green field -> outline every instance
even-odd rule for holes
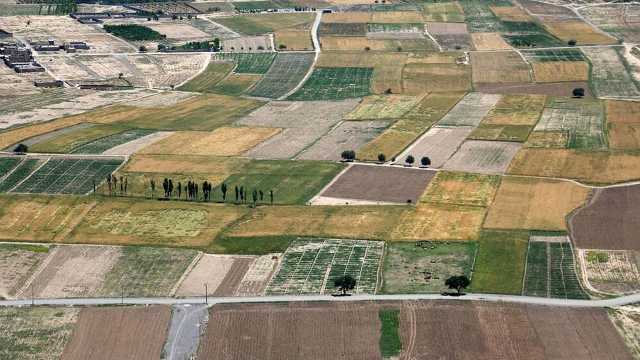
[[[551,47],[556,46],[563,46],[562,42],[553,37],[549,35],[541,34],[519,34],[513,35],[503,35],[503,37],[508,43],[514,47],[519,48]]]
[[[126,24],[124,25],[104,25],[104,30],[114,35],[130,41],[137,41],[160,40],[165,38],[165,36],[154,30],[148,27],[140,25],[134,24]]]
[[[292,100],[338,100],[342,99],[362,97],[370,94],[370,85],[373,74],[373,68],[340,67],[342,68],[315,68],[311,76],[298,91],[287,99]]]
[[[530,242],[527,257],[527,265],[525,275],[524,286],[522,295],[574,299],[588,299],[588,296],[583,291],[575,271],[575,266],[572,249],[569,242],[565,242],[551,243],[547,242]]]
[[[444,283],[449,276],[464,274],[471,278],[471,271],[478,245],[474,242],[430,242],[424,241],[419,243],[407,242],[395,242],[388,245],[384,260],[382,293],[439,293],[448,290]]]
[[[187,82],[187,83],[176,89],[182,91],[201,92],[212,92],[214,87],[228,75],[234,69],[234,64],[229,62],[211,62],[203,72]]]
[[[126,296],[169,296],[171,291],[198,252],[194,250],[127,246],[122,248],[122,255],[109,273],[106,274],[103,286],[97,296],[111,297]]]
[[[281,265],[269,284],[266,291],[269,295],[288,294],[329,294],[336,291],[333,284],[335,278],[345,275],[351,275],[356,281],[356,288],[352,293],[376,293],[378,270],[384,251],[384,242],[355,240],[315,239],[298,239],[293,241],[284,254]]]
[[[91,124],[91,126],[74,128],[70,131],[62,133],[52,138],[32,145],[29,150],[33,152],[46,153],[71,153],[73,150],[86,144],[112,135],[117,134],[129,129],[128,125],[124,124],[120,125],[100,124]]]
[[[42,161],[37,159],[24,159],[15,169],[11,174],[0,180],[0,192],[6,192],[10,190],[32,173],[38,166],[42,164]]]
[[[88,154],[100,154],[114,147],[143,137],[151,134],[155,132],[154,130],[137,129],[134,129],[103,137],[77,147],[72,150],[71,153]]]
[[[229,254],[252,255],[262,255],[274,253],[283,253],[292,241],[298,238],[294,236],[276,236],[254,237],[228,237],[223,235],[217,238],[212,244],[209,250],[216,253]]]
[[[385,358],[393,357],[399,355],[402,348],[402,342],[399,333],[400,311],[396,309],[381,309],[379,312],[379,316],[381,324],[380,348],[382,356]]]
[[[480,236],[478,253],[474,267],[473,278],[471,286],[473,292],[484,293],[515,294],[521,294],[527,247],[529,235],[527,231],[483,231]]]
[[[460,0],[459,2],[463,9],[465,20],[468,25],[469,32],[500,32],[502,29],[502,22],[494,15],[489,6],[496,5],[503,5],[510,6],[511,2],[500,0],[491,1],[493,0],[484,1],[474,0]]]
[[[343,169],[343,165],[332,162],[306,161],[271,160],[257,160],[249,163],[237,173],[233,174],[224,181],[228,188],[227,202],[235,202],[235,186],[243,187],[247,193],[247,203],[252,202],[251,197],[253,190],[263,191],[264,197],[262,201],[258,200],[259,203],[270,203],[269,191],[273,190],[275,204],[304,204],[315,195],[332,179]],[[222,200],[220,191],[215,191],[213,200]]]
[[[294,88],[301,82],[313,63],[314,55],[309,53],[295,54],[297,53],[279,53],[276,57],[273,63],[269,69],[265,74],[262,80],[257,83],[255,87],[251,90],[250,95],[259,97],[272,98],[278,98],[285,95]]]
[[[21,159],[22,158],[14,157],[2,157],[4,158],[0,158],[0,178],[7,174],[8,173],[20,163]]]
[[[237,64],[233,73],[244,74],[263,74],[268,71],[276,56],[276,52],[267,52],[263,53],[228,53],[214,54],[213,56],[217,59],[227,61],[232,61]]]

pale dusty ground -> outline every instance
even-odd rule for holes
[[[90,296],[100,289],[106,275],[113,267],[121,255],[121,248],[117,247],[103,246],[68,246],[62,245],[46,266],[36,276],[25,294],[31,294],[31,287],[33,287],[35,296],[45,298],[56,298],[69,297]]]
[[[248,37],[243,37],[224,40],[222,42],[222,49],[225,51],[237,51],[235,52],[251,51],[272,50],[271,44],[270,40],[268,36],[246,36]],[[260,46],[263,49],[259,49]]]
[[[268,254],[266,255],[260,256],[253,262],[238,286],[234,295],[239,296],[254,296],[263,295],[267,285],[279,265],[282,254]]]
[[[0,298],[8,298],[12,296],[27,279],[31,272],[35,270],[39,263],[43,261],[49,254],[45,252],[34,252],[15,249],[17,250],[4,250],[0,251]]]
[[[233,264],[234,260],[234,256],[204,254],[198,262],[180,285],[176,293],[177,296],[200,296],[204,294],[204,285],[206,282],[210,294],[214,292],[222,282]]]
[[[156,132],[148,135],[123,144],[119,145],[108,150],[101,154],[108,155],[131,155],[150,145],[168,137],[174,133],[172,132],[164,132]]]
[[[175,105],[181,102],[199,95],[195,93],[172,91],[164,91],[154,95],[134,100],[126,103],[128,105],[145,108],[167,107]]]
[[[474,47],[478,50],[500,50],[513,49],[498,33],[472,33],[471,36]]]

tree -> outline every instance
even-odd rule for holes
[[[452,276],[447,279],[446,278],[445,285],[450,289],[455,289],[459,295],[462,294],[462,290],[466,288],[470,285],[470,281],[467,276],[463,275],[459,275],[461,276]]]
[[[386,157],[383,153],[379,153],[381,154],[378,154],[378,161],[382,163],[384,163],[386,161]]]
[[[22,143],[20,143],[14,148],[14,152],[17,153],[24,153],[28,152],[28,146]]]
[[[146,52],[147,50],[147,48],[143,45],[142,44],[139,48],[139,52]]]
[[[356,285],[356,281],[352,276],[348,275],[344,275],[334,279],[334,286],[339,289],[338,290],[342,292],[342,295],[346,295],[348,290],[349,291],[354,289]]]
[[[585,96],[585,92],[584,88],[574,88],[572,94],[573,92],[573,97],[577,98],[581,98]]]
[[[408,155],[406,159],[405,160],[406,163],[410,166],[412,166],[415,161],[415,159],[412,155]]]
[[[288,47],[284,44],[281,44],[277,47],[282,50],[283,50],[287,48]]]
[[[429,157],[425,156],[421,158],[421,165],[425,167],[429,166],[431,165],[431,161]]]
[[[154,197],[155,191],[155,182],[152,178],[150,181],[150,185],[152,197]]]
[[[254,207],[255,207],[258,197],[258,193],[256,189],[254,189],[252,193],[252,198]]]
[[[576,46],[577,42],[576,40],[572,39],[571,38],[568,42],[568,45],[571,46]]]
[[[223,201],[224,203],[226,199],[227,187],[226,183],[222,183],[221,188],[220,187],[222,194]]]
[[[341,153],[341,158],[345,161],[351,161],[355,160],[356,155],[355,151],[351,150],[346,150]]]

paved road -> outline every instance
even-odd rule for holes
[[[390,301],[413,300],[450,300],[503,302],[555,306],[584,307],[612,307],[640,303],[640,293],[604,300],[572,300],[511,295],[481,294],[470,294],[460,297],[450,297],[437,294],[409,294],[387,295],[356,295],[344,297],[334,297],[327,295],[299,295],[248,297],[207,297],[169,298],[160,297],[150,298],[83,298],[16,300],[0,300],[0,307],[15,307],[35,305],[50,306],[82,306],[115,305],[121,304],[128,305],[168,305],[191,304],[207,304],[252,303],[285,302],[320,301],[342,302],[363,301]]]
[[[177,360],[190,359],[192,354],[196,352],[198,347],[201,334],[201,327],[208,322],[208,313],[206,304],[198,304],[194,305],[187,304],[183,305],[175,305],[172,310],[172,316],[169,331],[164,349],[166,356],[166,360]]]

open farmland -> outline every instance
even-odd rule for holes
[[[532,65],[534,81],[543,83],[550,82],[579,81],[589,81],[589,64],[583,61],[577,62],[562,61],[556,62],[550,62],[539,62]]]
[[[524,148],[517,153],[508,170],[508,174],[549,177],[556,177],[574,179],[589,183],[608,184],[640,179],[640,169],[629,165],[635,163],[639,160],[638,155],[631,153],[597,151],[598,152],[587,152],[574,150],[562,149]]]
[[[236,124],[254,127],[260,127],[283,128],[281,132],[247,152],[245,155],[252,158],[271,159],[287,159],[295,157],[310,146],[324,135],[348,113],[356,107],[358,103],[356,99],[350,99],[336,102],[320,101],[297,102],[287,101],[274,101],[258,109],[236,122]]]
[[[602,149],[607,147],[607,141],[603,130],[604,124],[604,108],[599,101],[590,101],[583,99],[555,98],[549,101],[538,123],[534,129],[536,131],[548,131],[555,132],[560,131],[568,133],[568,147],[579,149],[591,149],[595,150]]]
[[[444,126],[461,127],[468,126],[470,127],[477,126],[481,121],[496,104],[501,99],[500,95],[485,94],[477,93],[469,93],[459,102],[441,119],[437,123],[438,126]]]
[[[489,5],[510,5],[510,3],[502,0],[493,0],[484,2],[469,0],[458,1],[462,7],[466,22],[469,28],[469,31],[473,33],[486,32],[497,32],[503,29],[499,20],[490,9]]]
[[[511,83],[507,84],[503,83],[494,83],[490,84],[486,83],[479,84],[481,83],[474,84],[474,88],[478,91],[491,94],[522,94],[543,95],[565,97],[572,96],[573,89],[580,88],[585,89],[585,98],[589,98],[594,97],[589,89],[589,82],[558,82],[556,83]]]
[[[263,74],[268,71],[276,56],[276,53],[270,52],[263,53],[219,53],[213,55],[214,59],[224,61],[232,61],[237,64],[233,71],[234,73],[243,74]]]
[[[377,304],[364,303],[298,303],[294,304],[259,304],[217,305],[210,310],[209,324],[220,324],[216,326],[208,326],[200,345],[197,358],[215,358],[219,356],[221,349],[225,349],[225,357],[234,360],[251,358],[272,359],[287,357],[310,359],[382,359],[378,344],[380,336],[380,323]]]
[[[124,131],[129,129],[125,126],[100,125],[89,123],[81,123],[76,125],[61,129],[28,139],[20,143],[27,145],[30,152],[39,153],[69,153],[74,149],[86,143]]]
[[[599,293],[612,294],[626,294],[636,292],[640,285],[640,274],[636,257],[637,253],[635,251],[613,250],[587,250],[579,249],[578,254],[580,263],[583,273],[587,288]]]
[[[423,3],[423,13],[424,21],[428,22],[432,21],[439,22],[464,22],[464,13],[462,8],[458,2],[445,2],[441,3],[437,2],[438,3]]]
[[[469,140],[464,142],[452,157],[444,163],[443,169],[453,171],[462,171],[476,173],[499,174],[504,173],[507,169],[511,161],[521,147],[520,144],[512,142],[486,141]]]
[[[2,344],[0,348],[0,357],[8,359],[35,359],[50,360],[59,359],[65,346],[68,342],[77,319],[79,310],[71,308],[39,307],[15,308],[5,307],[0,310],[0,331],[3,335]]]
[[[288,14],[284,13],[282,14],[259,14],[244,16],[216,17],[215,21],[237,32],[248,35],[256,35],[270,33],[280,29],[288,28],[312,23],[314,18],[314,13],[294,13]]]
[[[638,17],[640,14],[640,5],[631,3],[612,3],[610,4],[605,4],[595,7],[585,7],[578,10],[579,13],[587,18],[589,22],[593,23],[600,29],[605,31],[612,36],[630,43],[637,43],[640,39],[640,32],[638,29]]]
[[[627,70],[628,66],[617,48],[583,48],[583,51],[590,60],[592,67],[591,81],[596,95],[600,97],[621,97],[625,98],[632,97],[640,97],[640,91],[635,81]]]
[[[70,340],[60,358],[66,360],[85,359],[89,357],[93,359],[159,359],[162,350],[171,314],[170,308],[162,306],[152,306],[148,307],[118,307],[86,308],[81,310]]]
[[[364,97],[359,106],[343,118],[347,120],[366,120],[389,119],[396,119],[400,118],[418,104],[424,97],[420,96],[386,95],[387,96],[377,95]]]
[[[373,202],[392,203],[415,203],[435,174],[432,170],[414,169],[369,165],[351,165],[346,171],[340,174],[320,196],[325,197],[349,200],[361,200]]]
[[[541,115],[545,102],[545,96],[541,95],[505,95],[495,105],[470,136],[471,139],[480,140],[499,140],[523,142],[527,140],[531,131]]]
[[[475,52],[471,54],[472,71],[473,83],[526,83],[530,82],[530,66],[521,58],[519,54],[513,51],[502,51],[500,52]]]
[[[242,74],[231,74],[219,83],[214,87],[214,92],[226,95],[235,96],[241,95],[250,89],[262,78],[260,75]]]
[[[269,51],[273,50],[268,36],[261,35],[257,36],[249,36],[237,37],[226,39],[221,42],[221,48],[227,51],[235,52],[236,51],[240,52],[263,51]]]
[[[385,253],[382,290],[383,293],[440,293],[448,289],[443,283],[448,277],[463,274],[471,278],[471,272],[477,249],[477,245],[472,242],[434,242],[422,241],[415,243],[392,243],[388,245]]]
[[[563,41],[567,42],[574,39],[578,45],[609,45],[618,43],[615,39],[600,30],[597,30],[585,22],[578,20],[568,20],[566,21],[545,21],[543,24],[546,29],[552,34]]]
[[[340,23],[322,22],[318,30],[318,35],[322,37],[335,35],[342,36],[365,36],[369,29],[368,24],[364,23]]]
[[[412,145],[396,158],[396,163],[401,164],[405,162],[406,158],[410,155],[417,159],[421,159],[424,155],[430,158],[432,168],[440,168],[449,160],[462,144],[467,137],[472,133],[473,128],[467,127],[434,126],[430,129]]]
[[[472,33],[471,36],[472,42],[476,50],[509,50],[513,48],[501,37],[499,33],[487,32],[489,33]]]
[[[267,288],[266,293],[271,295],[288,294],[321,294],[334,292],[333,280],[344,275],[349,275],[356,279],[355,293],[375,293],[377,288],[379,268],[384,250],[384,242],[353,240],[314,239],[309,240],[299,239],[292,242],[283,255],[283,259],[279,269],[272,279]]]
[[[530,240],[527,255],[527,264],[525,272],[523,291],[523,295],[532,296],[585,299],[589,297],[583,291],[576,274],[576,267],[574,261],[574,256],[571,245],[567,238],[563,237],[559,240],[544,241],[538,241],[534,235]]]
[[[38,267],[48,256],[50,251],[49,247],[43,246],[4,244],[0,244],[0,282],[0,298],[13,298],[19,290],[23,287],[27,280]]]
[[[259,97],[272,98],[279,98],[287,94],[292,90],[301,82],[311,66],[313,62],[314,56],[312,53],[282,53],[277,55],[271,66],[264,76],[250,92],[250,95]]]
[[[603,189],[597,189],[587,205],[576,211],[569,221],[570,225],[571,236],[577,247],[588,249],[629,250],[640,250],[640,244],[637,240],[638,228],[640,222],[636,221],[637,217],[637,212],[635,207],[636,201],[640,195],[640,187],[636,185]]]
[[[566,230],[565,217],[575,209],[583,204],[589,195],[590,189],[565,181],[510,177],[504,177],[484,223],[484,228],[506,229]]]
[[[391,234],[390,239],[394,241],[444,240],[476,240],[479,235],[480,230],[486,211],[484,208],[473,206],[465,206],[442,204],[421,203],[415,208],[410,208],[405,211],[400,218],[397,225]]]
[[[204,92],[212,92],[216,85],[226,77],[234,69],[234,65],[232,62],[220,61],[212,61],[207,66],[205,70],[179,87],[177,89],[181,91]]]
[[[483,230],[479,235],[477,256],[474,264],[473,281],[471,285],[473,292],[521,295],[529,235],[528,231],[493,231]]]
[[[323,68],[315,67],[310,77],[305,81],[304,85],[288,98],[290,100],[338,100],[342,99],[362,97],[370,94],[370,85],[373,72],[373,68],[348,68],[344,67],[332,68]]]
[[[418,95],[428,92],[453,92],[466,91],[471,89],[471,70],[468,65],[464,65],[445,63],[410,63],[404,66],[402,73],[402,87],[405,94]]]
[[[638,118],[640,114],[640,102],[620,101],[606,101],[606,114],[607,130],[609,146],[612,149],[631,150],[640,149],[640,139],[638,132],[640,125]]]
[[[500,177],[492,175],[471,174],[445,171],[439,171],[435,177],[430,183],[420,200],[421,202],[460,205],[478,206],[485,207],[489,206],[492,202],[500,181]]]

